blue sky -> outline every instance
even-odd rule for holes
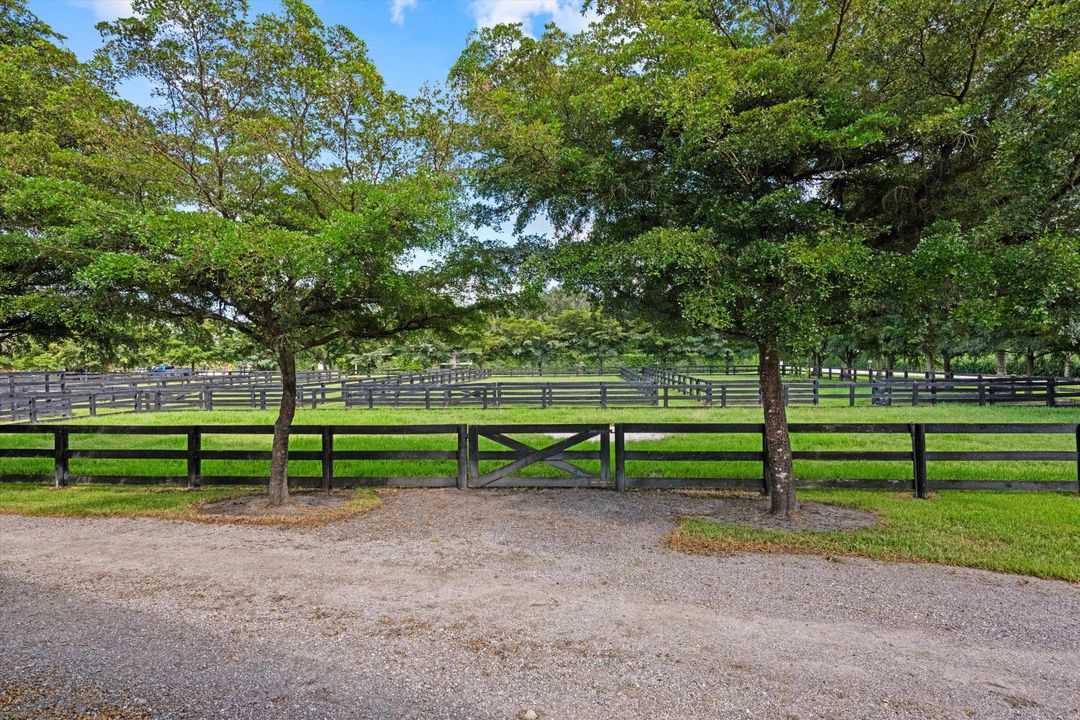
[[[326,24],[346,25],[367,43],[371,57],[391,89],[410,95],[426,82],[442,82],[468,42],[469,34],[478,28],[500,23],[521,22],[529,34],[538,35],[549,21],[570,32],[582,29],[593,16],[581,16],[582,0],[307,0]],[[130,0],[29,0],[28,5],[35,14],[66,38],[65,43],[81,60],[88,60],[101,43],[96,23],[131,15]],[[148,85],[132,79],[117,89],[127,100],[144,105],[152,103]],[[252,12],[272,12],[279,8],[279,0],[248,0]],[[525,229],[528,233],[549,234],[552,226],[543,218],[537,218]],[[509,227],[477,229],[479,236],[509,238]]]
[[[307,0],[326,24],[343,24],[351,29],[368,44],[371,56],[390,88],[410,95],[425,82],[444,80],[450,67],[465,46],[469,33],[478,27],[504,22],[522,22],[530,33],[538,34],[547,22],[554,21],[562,28],[573,31],[586,24],[580,13],[581,0]],[[82,59],[88,59],[100,43],[100,36],[94,26],[98,22],[130,14],[130,0],[29,0],[29,7],[57,32],[65,36],[68,47]],[[248,0],[253,12],[274,11],[278,6],[277,0]],[[125,94],[134,102],[146,101],[138,87],[128,86]]]

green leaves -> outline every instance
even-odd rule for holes
[[[153,160],[153,183],[172,201],[172,209],[140,208],[107,225],[93,219],[79,224],[74,235],[95,254],[79,276],[109,313],[199,323],[210,320],[239,332],[277,356],[296,353],[344,338],[380,338],[426,328],[444,329],[472,318],[476,307],[508,293],[508,282],[497,288],[487,281],[504,277],[499,268],[476,261],[484,254],[463,242],[452,157],[457,150],[446,99],[429,93],[415,104],[385,88],[361,41],[345,27],[327,27],[303,1],[287,0],[279,13],[248,15],[241,0],[136,0],[136,17],[101,25],[107,42],[95,60],[100,76],[111,82],[138,76],[149,83],[162,102],[127,118],[131,150]]]
[[[645,3],[610,3],[601,23],[574,37],[551,32],[534,41],[512,28],[495,28],[478,34],[453,73],[482,154],[473,171],[479,191],[509,214],[548,216],[559,233],[546,264],[553,274],[608,304],[684,320],[792,351],[817,346],[830,330],[850,336],[851,323],[863,323],[874,344],[932,346],[936,353],[965,333],[968,340],[985,338],[997,314],[990,298],[1010,291],[993,277],[994,242],[1030,242],[1048,229],[1075,228],[1080,161],[1076,161],[1076,54],[1080,48],[1080,3],[911,1],[771,7],[669,0]]]

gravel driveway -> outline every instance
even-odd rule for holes
[[[1080,718],[1080,590],[1075,585],[943,567],[774,555],[692,556],[673,553],[662,544],[676,514],[706,514],[715,500],[656,494],[591,491],[425,491],[390,493],[382,510],[322,528],[288,530],[147,520],[65,520],[0,516],[0,717],[203,718],[561,718]]]

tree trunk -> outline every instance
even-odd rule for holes
[[[943,361],[942,368],[944,374],[946,378],[950,378],[952,370],[952,366],[951,363],[952,359],[952,355],[948,353],[943,353],[942,357]]]
[[[792,453],[784,402],[779,351],[759,343],[759,378],[762,396],[765,425],[766,480],[770,495],[770,512],[790,519],[796,514],[798,509],[795,490]]]
[[[291,351],[282,351],[279,356],[279,367],[282,378],[282,393],[279,414],[274,426],[274,430],[269,488],[269,505],[281,505],[288,501],[289,496],[288,481],[288,447],[291,427],[296,410],[296,375],[295,354]]]
[[[1026,370],[1026,374],[1029,378],[1035,375],[1035,353],[1029,349],[1025,354]]]
[[[936,359],[934,354],[932,351],[927,353],[927,369],[931,376],[931,378],[936,371]]]
[[[1062,377],[1072,379],[1072,352],[1064,352],[1063,373]]]
[[[890,353],[886,355],[886,377],[892,377],[895,369],[895,361],[896,359],[894,354]]]
[[[998,350],[996,353],[996,362],[997,370],[996,374],[999,376],[1005,376],[1008,374],[1007,365],[1007,358],[1005,350]]]

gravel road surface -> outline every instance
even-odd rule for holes
[[[602,718],[1080,718],[1080,588],[1071,584],[944,567],[777,555],[690,556],[672,552],[662,542],[679,514],[708,514],[722,501],[673,495],[590,491],[426,491],[388,493],[384,507],[368,515],[317,528],[289,529],[126,519],[78,520],[0,516],[0,718],[561,718],[571,720]]]

